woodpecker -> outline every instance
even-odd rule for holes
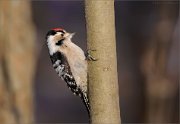
[[[72,42],[72,38],[75,33],[69,33],[64,30],[65,29],[59,28],[52,28],[46,35],[46,37],[47,45],[49,49],[50,58],[53,66],[59,77],[66,82],[66,83],[69,88],[74,94],[79,96],[83,101],[87,109],[89,115],[90,113],[90,109],[88,97],[87,92],[88,92],[87,83],[87,60],[95,60],[94,58],[90,56],[90,54],[85,55],[84,51],[78,46],[74,43]]]

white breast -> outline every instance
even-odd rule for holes
[[[70,66],[70,67],[72,74],[73,75],[78,86],[79,86],[85,91],[87,91],[87,61],[85,60],[85,56],[83,50],[72,42],[70,41],[66,41],[68,42],[64,42],[63,46],[59,48],[60,51],[65,54],[65,55]]]

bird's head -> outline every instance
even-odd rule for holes
[[[50,54],[52,55],[54,53],[58,52],[58,51],[63,49],[68,45],[66,44],[71,43],[71,39],[75,33],[69,33],[64,30],[65,29],[59,28],[54,28],[49,31],[48,32],[46,35],[46,39]]]
[[[59,46],[63,44],[64,41],[71,41],[71,39],[75,33],[69,33],[64,30],[65,29],[59,28],[54,28],[49,31],[48,32],[46,35],[46,38],[47,42],[50,42],[54,44]]]

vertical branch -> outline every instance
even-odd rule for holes
[[[35,38],[34,31],[33,22],[32,24],[31,16],[30,1],[0,1],[0,28],[4,30],[0,30],[0,45],[3,49],[0,50],[0,78],[3,77],[0,81],[0,89],[4,90],[0,94],[0,101],[0,110],[4,110],[0,112],[0,123],[7,124],[28,124],[33,123],[33,107],[32,96],[33,98],[32,90],[32,86],[34,67],[35,62],[34,45]]]
[[[108,123],[119,124],[120,122],[119,98],[118,86],[117,67],[116,48],[115,31],[114,8],[114,0],[103,1],[87,0],[86,0],[85,5],[86,12],[87,34],[88,47],[89,49],[93,49],[97,50],[90,53],[95,57],[99,60],[94,62],[89,62],[88,68],[89,76],[89,94],[91,110],[91,119],[92,123]]]
[[[159,20],[155,26],[154,25],[153,35],[150,41],[149,47],[147,49],[142,59],[142,68],[143,72],[145,75],[147,82],[146,81],[147,108],[145,116],[146,121],[149,122],[157,123],[170,122],[174,121],[172,117],[174,116],[173,111],[173,109],[174,105],[172,101],[174,96],[177,94],[178,90],[178,84],[175,82],[173,82],[169,75],[168,69],[167,68],[167,64],[169,56],[168,52],[169,52],[172,40],[173,33],[175,28],[175,24],[178,16],[177,12],[178,10],[178,5],[172,2],[160,2],[158,5],[157,13],[158,11]]]

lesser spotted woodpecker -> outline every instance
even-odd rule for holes
[[[49,52],[52,63],[55,70],[61,79],[64,80],[71,91],[76,95],[80,96],[85,104],[89,115],[90,109],[89,102],[87,94],[87,60],[85,55],[82,49],[78,46],[71,41],[73,40],[71,40],[74,34],[75,33],[69,33],[64,30],[65,29],[57,28],[56,28],[49,30],[46,36],[47,43],[48,49],[49,47]]]

